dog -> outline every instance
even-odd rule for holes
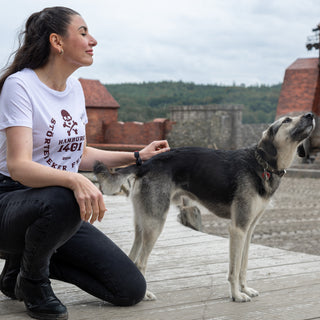
[[[254,146],[242,149],[225,151],[194,147],[186,147],[174,149],[157,155],[140,165],[134,165],[118,169],[113,174],[100,162],[95,162],[94,171],[99,183],[101,191],[106,194],[114,194],[124,185],[129,186],[134,210],[135,238],[129,256],[145,276],[148,258],[163,228],[171,202],[178,203],[182,196],[198,202],[219,217],[231,219],[229,230],[230,239],[229,258],[229,273],[228,277],[232,300],[238,302],[247,302],[260,293],[247,286],[246,276],[249,246],[254,229],[273,195],[279,186],[281,179],[292,162],[299,146],[299,154],[303,156],[303,149],[302,142],[310,136],[316,124],[313,113],[307,113],[296,117],[284,117],[276,121],[263,132],[261,140]],[[154,294],[147,290],[145,300],[152,300],[156,299]]]

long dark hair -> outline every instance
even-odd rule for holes
[[[19,40],[19,48],[11,55],[14,55],[14,60],[8,67],[4,69],[3,73],[0,78],[0,94],[2,89],[2,88],[5,81],[10,75],[25,68],[35,69],[44,66],[48,61],[50,50],[50,46],[49,37],[51,33],[56,33],[62,36],[66,36],[69,23],[70,24],[72,15],[79,15],[77,12],[69,8],[63,7],[53,7],[49,8],[46,8],[39,12],[33,13],[28,19],[25,25],[25,30],[20,33]]]

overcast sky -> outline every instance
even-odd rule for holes
[[[318,50],[307,51],[305,44],[308,36],[313,35],[312,29],[320,23],[320,0],[132,0],[79,0],[75,1],[27,0],[11,0],[1,7],[0,26],[2,30],[0,52],[0,68],[5,65],[10,54],[17,47],[17,36],[30,14],[49,6],[62,5],[70,7],[79,12],[87,23],[90,33],[98,40],[98,45],[95,49],[94,62],[92,66],[79,69],[75,74],[78,77],[97,79],[104,83],[145,82],[166,80],[192,82],[199,84],[243,84],[247,85],[266,84],[270,85],[282,82],[285,69],[298,58],[318,57]]]

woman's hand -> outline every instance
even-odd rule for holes
[[[81,219],[88,222],[88,221],[92,224],[97,220],[101,222],[104,216],[106,209],[103,198],[102,194],[96,186],[88,179],[82,175],[77,173],[73,182],[73,186],[71,188],[73,191],[76,199],[79,205]]]
[[[82,220],[92,223],[97,220],[101,221],[106,210],[102,194],[96,186],[91,181],[81,174],[59,170],[37,163],[32,160],[32,150],[33,146],[32,133],[32,129],[27,127],[10,127],[6,129],[7,145],[7,160],[8,168],[11,178],[29,187],[36,188],[51,186],[62,186],[71,189],[74,193],[75,197],[80,209],[80,215]]]
[[[143,161],[147,160],[156,155],[160,153],[169,151],[170,149],[168,142],[165,140],[161,140],[159,141],[154,141],[144,148],[139,152],[140,156]]]

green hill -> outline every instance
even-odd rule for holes
[[[196,105],[219,104],[244,104],[243,117],[243,123],[269,123],[274,121],[279,96],[281,88],[281,84],[269,86],[265,85],[255,86],[247,86],[202,85],[191,83],[164,81],[162,82],[152,82],[136,84],[132,83],[118,84],[110,84],[106,85],[107,89],[120,104],[119,116],[118,117],[119,121],[137,121],[146,122],[159,117],[169,117],[169,106],[180,105]]]

